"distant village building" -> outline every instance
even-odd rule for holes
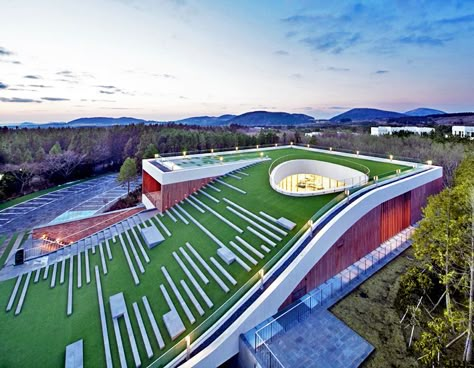
[[[452,135],[455,136],[459,136],[463,138],[465,137],[469,137],[472,139],[474,139],[474,126],[452,126]]]
[[[408,132],[421,135],[422,134],[429,134],[434,131],[434,128],[422,127],[411,126],[399,127],[383,126],[380,126],[376,127],[371,127],[371,135],[377,136],[386,135],[392,135],[393,133],[404,132]]]
[[[311,137],[320,136],[323,134],[320,132],[308,132],[310,133],[305,133],[305,137]]]

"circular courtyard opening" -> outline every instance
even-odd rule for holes
[[[364,172],[339,164],[316,160],[304,159],[296,159],[281,163],[273,169],[270,175],[270,183],[273,189],[283,194],[291,196],[311,196],[344,191],[346,189],[359,186],[368,182],[368,171]]]

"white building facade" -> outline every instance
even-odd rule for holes
[[[377,136],[386,135],[392,135],[393,133],[402,132],[408,132],[421,135],[422,134],[429,134],[434,131],[434,128],[424,127],[408,126],[402,127],[380,126],[376,127],[371,127],[371,135]]]
[[[474,126],[452,126],[452,135],[455,136],[459,136],[463,138],[465,137],[469,137],[472,139],[474,139]]]

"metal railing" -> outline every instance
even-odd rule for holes
[[[350,289],[354,280],[359,280],[360,277],[370,271],[388,256],[392,254],[411,237],[414,229],[410,227],[383,243],[376,249],[326,282],[315,289],[293,306],[256,331],[255,334],[255,344],[254,349],[256,357],[261,366],[265,368],[270,367],[284,368],[284,366],[271,349],[269,345],[276,339],[305,320],[315,312],[319,310],[318,306],[322,306],[326,300],[330,299],[336,296],[342,296],[346,290]],[[356,264],[357,272],[352,270]]]

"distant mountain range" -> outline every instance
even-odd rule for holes
[[[225,114],[221,116],[203,116],[191,117],[174,121],[160,121],[139,119],[131,117],[109,118],[111,117],[99,117],[81,118],[73,120],[69,122],[56,122],[40,124],[28,122],[14,125],[10,124],[8,126],[12,127],[17,126],[21,128],[76,127],[81,127],[100,126],[104,127],[118,125],[143,124],[161,124],[172,123],[188,125],[207,126],[225,126],[233,124],[251,127],[286,126],[292,126],[310,124],[316,122],[315,118],[304,114],[293,114],[285,112],[251,111],[240,115]],[[399,112],[368,108],[354,108],[330,119],[330,122],[340,123],[362,121],[367,121],[415,117],[422,117],[434,115],[442,115],[447,113],[442,111],[429,108],[419,108],[402,113]]]
[[[99,126],[127,125],[132,124],[161,124],[172,123],[189,125],[208,126],[224,126],[232,124],[237,124],[243,126],[267,126],[290,125],[297,125],[306,124],[314,122],[314,118],[310,116],[302,114],[292,114],[284,112],[253,111],[238,115],[233,115],[229,114],[216,117],[208,116],[202,116],[194,117],[173,121],[158,121],[139,119],[128,117],[115,118],[103,117],[80,118],[68,122],[39,124],[27,122],[16,125],[8,125],[11,126],[17,126],[23,128],[34,128],[39,127],[43,128],[54,127],[76,127]]]
[[[329,120],[335,122],[341,122],[364,121],[384,119],[399,118],[409,116],[414,116],[418,117],[434,115],[445,114],[445,112],[438,110],[427,108],[419,108],[402,113],[398,112],[390,111],[368,108],[355,108],[334,117]]]

